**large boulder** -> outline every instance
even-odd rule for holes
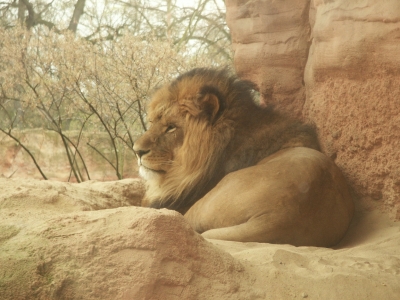
[[[143,193],[142,185],[136,180],[126,180],[117,182],[74,184],[48,181],[0,179],[0,300],[42,299],[77,299],[190,300],[202,299],[241,300],[274,299],[397,299],[400,292],[400,225],[388,220],[387,216],[374,212],[357,219],[344,239],[335,249],[207,240],[195,232],[178,212],[129,206],[137,201]]]
[[[255,293],[245,281],[247,275],[243,273],[243,266],[231,256],[213,246],[192,230],[181,215],[174,211],[149,209],[137,207],[119,207],[135,203],[143,193],[142,184],[135,179],[115,182],[75,184],[29,180],[25,182],[0,178],[0,273],[0,299],[198,299],[223,298],[234,294],[236,299],[245,299]]]
[[[376,0],[358,1],[336,0],[289,0],[285,1],[261,0],[250,1],[228,0],[227,5],[227,21],[231,30],[235,55],[235,65],[239,75],[256,83],[260,91],[262,101],[266,104],[273,104],[291,114],[316,124],[323,150],[343,171],[356,192],[361,198],[361,204],[374,200],[394,217],[400,218],[400,103],[400,2],[396,0]]]

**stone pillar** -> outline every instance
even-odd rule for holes
[[[234,59],[236,71],[238,75],[255,83],[260,93],[262,104],[272,104],[282,110],[288,111],[290,114],[300,118],[305,99],[305,90],[303,76],[308,54],[310,33],[309,14],[309,0],[278,1],[270,0],[258,1],[226,0],[227,12],[227,23],[231,31],[233,48],[235,53]]]

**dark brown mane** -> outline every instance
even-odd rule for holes
[[[150,117],[157,114],[166,118],[171,117],[172,111],[178,111],[184,127],[184,134],[183,141],[170,168],[161,181],[156,183],[157,187],[150,182],[148,195],[151,199],[151,206],[159,208],[166,207],[183,212],[215,186],[227,173],[257,164],[262,159],[284,148],[300,146],[319,149],[317,137],[313,127],[291,119],[275,111],[271,107],[262,108],[254,103],[252,86],[249,82],[241,80],[226,69],[194,69],[180,76],[169,85],[157,91],[150,104],[148,111]]]

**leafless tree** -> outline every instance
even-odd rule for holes
[[[109,163],[120,180],[123,176],[124,162],[122,152],[132,150],[134,136],[145,130],[146,102],[152,90],[181,72],[196,66],[206,66],[226,63],[230,59],[229,42],[229,33],[225,24],[222,0],[196,0],[189,6],[178,6],[176,0],[105,0],[100,2],[92,0],[16,0],[0,1],[0,131],[19,143],[34,161],[43,177],[46,178],[35,158],[35,154],[26,147],[21,134],[25,128],[42,128],[56,132],[62,141],[71,169],[70,175],[78,182],[91,178],[82,153],[82,147],[88,146]],[[93,131],[108,135],[108,151],[93,142]],[[75,134],[69,134],[72,128]]]
[[[69,30],[94,43],[104,40],[114,40],[125,34],[140,36],[151,34],[159,39],[167,40],[177,46],[182,51],[202,52],[229,60],[231,56],[230,47],[230,34],[225,22],[225,9],[223,0],[198,0],[187,6],[177,5],[177,0],[106,0],[102,1],[88,0],[63,1],[59,0],[46,1],[40,0],[11,0],[0,2],[0,13],[1,25],[8,28],[22,23],[28,30],[40,26],[44,26],[57,32]]]
[[[30,32],[20,28],[8,29],[0,28],[0,49],[2,56],[0,63],[0,131],[23,145],[23,141],[19,136],[21,129],[37,127],[56,132],[62,142],[75,181],[80,182],[90,178],[90,174],[81,151],[83,147],[88,146],[109,163],[114,170],[117,178],[122,180],[124,167],[123,152],[132,151],[134,138],[146,129],[145,120],[146,114],[145,107],[152,90],[184,71],[198,65],[210,65],[211,61],[196,55],[195,58],[179,54],[171,44],[166,41],[161,41],[151,36],[146,38],[126,35],[117,40],[100,42],[95,44],[75,37],[72,32],[61,34],[43,28],[36,32]],[[109,144],[105,151],[104,145],[98,145],[92,142],[92,137],[95,132],[107,135]],[[30,154],[33,160],[35,155]],[[25,150],[29,150],[24,144]]]

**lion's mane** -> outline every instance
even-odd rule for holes
[[[152,124],[149,133],[145,133],[135,144],[136,151],[149,143],[148,139],[162,139],[162,131],[151,130],[155,123],[160,122],[164,118],[170,118],[178,123],[182,131],[182,138],[179,143],[170,145],[169,150],[173,152],[173,158],[168,161],[168,170],[154,175],[145,175],[148,186],[145,202],[147,206],[160,208],[165,207],[184,212],[198,200],[214,187],[227,173],[250,166],[254,165],[267,156],[283,148],[300,146],[319,149],[319,145],[313,127],[293,120],[275,111],[271,107],[261,108],[254,101],[252,84],[239,79],[226,69],[219,70],[211,69],[195,69],[180,76],[170,84],[163,87],[156,91],[148,107],[148,118]],[[157,145],[155,141],[151,146],[146,146],[152,151],[157,151]]]

